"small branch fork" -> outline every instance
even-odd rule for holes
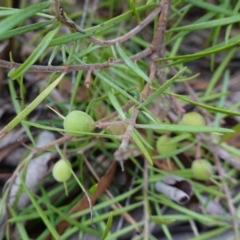
[[[93,70],[107,68],[111,67],[114,64],[120,64],[125,63],[119,59],[118,60],[110,61],[110,60],[106,62],[94,64],[86,64],[66,66],[48,66],[34,65],[29,68],[26,72],[47,72],[45,73],[54,72],[69,72],[83,70],[88,70],[92,69]],[[126,41],[139,32],[152,21],[157,14],[161,11],[161,5],[152,11],[140,24],[130,31],[124,35],[120,37],[110,40],[106,41],[102,41],[93,37],[88,37],[89,41],[97,45],[104,46],[108,46],[113,45],[117,43],[121,43]],[[84,30],[83,30],[70,19],[65,16],[62,8],[60,4],[59,0],[55,0],[53,6],[53,12],[56,18],[63,24],[76,31],[84,34]],[[151,46],[140,52],[137,54],[130,57],[132,61],[135,61],[151,54],[152,52],[152,48]],[[21,66],[21,64],[7,61],[0,59],[0,67],[10,69],[15,68]]]
[[[157,65],[155,61],[155,59],[159,58],[164,52],[164,37],[166,26],[169,6],[171,1],[167,0],[163,0],[158,8],[162,8],[161,13],[159,17],[157,27],[156,27],[152,42],[152,50],[153,50],[149,58],[150,59],[149,76],[149,77],[151,81],[152,82],[156,75]],[[134,110],[132,115],[129,120],[129,124],[127,129],[123,137],[123,139],[119,147],[115,152],[114,155],[115,159],[119,162],[122,168],[122,170],[124,170],[123,165],[124,160],[126,160],[128,156],[124,153],[127,151],[127,147],[129,143],[131,136],[133,130],[135,125],[139,110],[137,107],[134,107]],[[145,98],[147,98],[149,94],[150,90],[151,83],[147,83],[144,88],[140,95],[140,102],[143,102]]]

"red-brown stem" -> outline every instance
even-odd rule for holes
[[[30,67],[27,71],[28,72],[40,72],[44,73],[59,72],[61,73],[65,72],[69,72],[83,70],[87,70],[92,69],[96,70],[97,69],[109,68],[110,67],[115,65],[113,64],[124,64],[123,60],[117,59],[110,63],[109,61],[101,63],[89,64],[72,65],[68,66],[50,66],[34,65]],[[135,61],[142,58],[147,56],[152,53],[152,47],[150,46],[144,50],[130,57],[131,60]],[[0,67],[10,69],[18,67],[20,67],[22,64],[7,61],[0,59]]]

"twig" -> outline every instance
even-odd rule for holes
[[[82,29],[69,18],[66,17],[64,13],[63,9],[60,4],[59,0],[54,0],[53,7],[53,12],[58,21],[59,21],[63,24],[76,31],[81,33],[85,33],[86,32]]]
[[[89,37],[89,41],[97,45],[104,46],[108,46],[113,45],[117,43],[121,43],[126,41],[139,32],[152,21],[157,14],[161,11],[161,6],[159,6],[144,19],[140,24],[130,31],[124,35],[114,39],[110,40],[103,41],[95,38],[93,37]]]
[[[103,122],[110,121],[108,120],[115,118],[113,117],[117,117],[119,113],[116,111],[112,113],[96,122],[97,125],[99,121],[100,122],[102,123]],[[126,111],[131,108],[131,107],[135,104],[131,102],[129,103],[128,103],[121,108],[123,109],[121,110]]]
[[[96,127],[101,128],[110,126],[117,125],[129,124],[129,120],[127,118],[126,120],[118,121],[108,122],[104,122],[98,121],[95,125]]]
[[[232,222],[235,235],[235,239],[238,240],[239,240],[239,234],[238,223],[237,219],[236,212],[233,202],[231,198],[230,191],[227,184],[226,185],[225,181],[222,181],[222,185],[228,205],[229,211],[232,217]],[[213,150],[214,161],[215,159],[215,164],[217,168],[219,174],[223,179],[225,175],[225,174],[223,169],[221,165],[221,162],[216,152],[214,151]],[[212,147],[214,147],[213,145]]]
[[[126,41],[139,32],[151,22],[154,18],[161,10],[161,6],[159,6],[152,11],[140,24],[130,31],[124,35],[114,39],[110,40],[100,40],[91,36],[87,38],[89,41],[97,45],[104,46],[108,46],[113,45],[117,43],[121,43]],[[54,14],[58,20],[59,21],[63,24],[76,31],[81,33],[85,33],[85,31],[76,24],[75,25],[74,21],[68,18],[64,15],[63,9],[60,4],[59,0],[55,0],[53,6]]]
[[[86,76],[86,79],[84,83],[87,88],[89,88],[91,84],[91,77],[93,70],[94,69],[89,69]]]
[[[115,151],[114,156],[116,161],[120,161],[119,162],[121,166],[123,172],[124,170],[123,161],[126,160],[125,157],[125,152],[129,143],[133,129],[134,129],[134,124],[135,126],[137,116],[139,111],[137,108],[135,108],[131,117],[129,120],[129,124],[126,131],[123,136],[123,139],[118,149]]]
[[[45,73],[58,72],[62,73],[65,72],[69,72],[82,70],[97,69],[102,69],[111,67],[115,64],[122,64],[125,62],[124,61],[120,59],[115,60],[109,59],[112,61],[102,62],[104,63],[86,64],[75,65],[65,66],[51,66],[33,65],[25,72],[40,72]],[[144,50],[130,57],[131,60],[135,61],[139,59],[143,58],[151,54],[152,52],[152,47],[150,46]],[[4,68],[11,69],[18,67],[19,67],[23,64],[12,62],[11,62],[0,59],[0,67]]]
[[[148,212],[149,208],[148,195],[148,184],[149,180],[148,173],[148,163],[147,159],[144,159],[144,164],[143,181],[143,217],[144,225],[143,234],[143,238],[144,240],[148,240],[149,232],[149,216]]]

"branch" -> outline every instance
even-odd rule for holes
[[[124,64],[123,60],[119,59],[114,60],[110,59],[109,61],[101,63],[89,64],[74,65],[66,66],[50,66],[34,65],[30,67],[27,71],[28,72],[40,72],[44,73],[59,72],[61,73],[68,72],[83,70],[87,70],[92,69],[96,70],[97,69],[109,68],[115,64]],[[152,52],[152,47],[150,46],[144,50],[130,57],[131,60],[135,61],[151,54]],[[11,69],[18,67],[19,67],[23,64],[1,60],[0,58],[0,67],[4,68]]]
[[[97,45],[104,46],[108,46],[113,45],[117,43],[121,43],[126,41],[139,32],[152,21],[157,14],[161,11],[161,6],[159,6],[153,10],[140,24],[130,31],[124,35],[120,37],[110,40],[100,40],[91,36],[87,39],[91,42]],[[86,32],[76,24],[75,25],[74,21],[68,18],[64,15],[64,11],[59,2],[59,0],[55,0],[54,3],[53,8],[54,14],[58,21],[77,32],[84,33]]]

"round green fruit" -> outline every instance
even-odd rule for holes
[[[159,137],[156,143],[156,147],[159,154],[163,154],[163,155],[167,154],[171,154],[173,152],[177,149],[177,143],[174,142],[173,143],[171,138],[165,135],[164,135],[160,137]]]
[[[84,112],[75,110],[69,113],[65,118],[63,123],[64,129],[68,131],[69,132],[75,131],[84,132],[91,132],[93,131],[95,127],[95,123],[91,116]],[[75,133],[69,133],[76,136],[78,135],[82,135],[79,133],[80,134]]]
[[[71,176],[72,173],[71,172],[72,168],[70,163],[69,161],[65,159],[61,159],[54,165],[52,171],[53,177],[56,181],[60,182],[64,182],[68,180]]]
[[[205,121],[204,119],[199,113],[195,112],[191,112],[184,114],[184,115],[180,123],[180,124],[184,125],[193,126],[205,126]]]
[[[201,180],[206,181],[204,180],[209,180],[213,174],[213,167],[210,162],[204,159],[198,159],[193,161],[191,169],[192,169],[193,177],[199,180]]]

